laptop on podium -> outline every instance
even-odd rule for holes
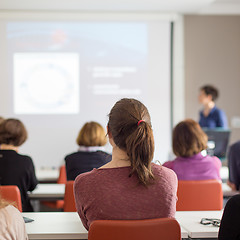
[[[208,155],[215,156],[216,156],[222,160],[225,160],[227,152],[229,142],[231,131],[230,129],[216,128],[212,129],[208,128],[203,128],[203,131],[207,134],[208,138],[208,147],[207,151]]]

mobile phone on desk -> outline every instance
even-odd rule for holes
[[[27,223],[35,221],[33,220],[35,219],[28,218],[23,216],[24,222]]]

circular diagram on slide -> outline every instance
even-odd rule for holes
[[[73,57],[69,54],[34,54],[19,54],[15,57],[14,94],[14,99],[15,109],[17,113],[22,113],[26,114],[37,113],[45,114],[52,113],[76,113],[78,109],[78,84],[79,80],[78,69],[78,61],[71,61],[75,55]]]
[[[23,80],[21,87],[23,94],[31,104],[38,108],[53,108],[58,107],[66,103],[71,96],[71,93],[73,89],[73,85],[71,83],[71,76],[61,67],[56,65],[50,64],[44,65],[39,65],[30,70],[26,75],[28,77]]]

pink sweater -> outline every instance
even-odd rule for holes
[[[27,240],[28,238],[26,231],[25,224],[22,216],[20,212],[16,208],[11,205],[6,206],[8,207],[2,208],[0,210],[0,239],[3,240]]]
[[[131,167],[108,168],[94,169],[90,172],[81,174],[76,178],[74,186],[74,191],[77,210],[85,228],[88,229],[92,221],[97,220],[123,220],[146,219],[166,217],[174,218],[176,209],[177,178],[175,173],[171,170],[155,164],[152,164],[153,173],[156,179],[154,184],[147,187],[147,188],[139,184],[136,176],[129,177]]]

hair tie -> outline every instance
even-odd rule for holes
[[[141,122],[144,122],[144,120],[139,120],[137,124],[139,126]]]

